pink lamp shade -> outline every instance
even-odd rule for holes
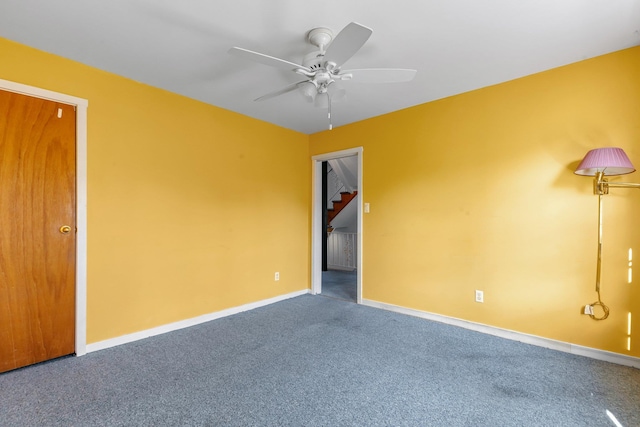
[[[578,175],[591,176],[595,176],[597,172],[602,172],[607,176],[628,174],[635,171],[634,167],[626,154],[622,149],[613,147],[592,149],[588,152],[577,168],[574,173]]]

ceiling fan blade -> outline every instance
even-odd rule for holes
[[[285,60],[264,54],[237,47],[232,47],[228,52],[228,53],[266,65],[290,71],[295,71],[299,69],[309,72],[311,71],[308,67]]]
[[[351,78],[342,80],[353,80],[359,83],[394,83],[411,81],[415,76],[418,70],[408,69],[356,69],[352,70],[346,70],[341,72],[340,75],[351,75]]]
[[[343,64],[355,54],[364,44],[368,40],[372,33],[372,29],[366,27],[354,22],[350,22],[345,28],[341,30],[330,44],[327,49],[324,57],[325,61],[332,62],[339,66]]]
[[[294,83],[276,91],[271,92],[264,95],[260,97],[255,99],[254,101],[263,101],[283,94],[296,90],[300,84],[308,82],[306,80],[295,83]]]

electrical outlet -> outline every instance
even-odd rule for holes
[[[485,302],[484,301],[484,295],[483,291],[477,290],[475,292],[475,301],[481,303]]]
[[[275,281],[279,281],[280,277],[280,276],[279,272],[275,272],[274,279]]]

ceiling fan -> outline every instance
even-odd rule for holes
[[[364,44],[372,34],[372,29],[352,21],[334,37],[332,31],[326,28],[315,28],[307,33],[307,41],[318,49],[306,55],[301,64],[238,47],[230,48],[229,53],[266,65],[294,72],[304,77],[305,79],[259,97],[254,101],[263,101],[292,91],[298,90],[308,102],[313,102],[317,106],[327,108],[329,126],[331,130],[331,102],[345,98],[346,91],[338,86],[337,82],[353,80],[363,83],[385,83],[404,82],[412,80],[416,74],[416,70],[410,69],[396,69],[378,68],[343,70],[342,65],[352,57]]]

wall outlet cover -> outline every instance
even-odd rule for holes
[[[483,297],[483,291],[477,290],[475,292],[475,301],[481,303],[483,303],[484,298]]]

